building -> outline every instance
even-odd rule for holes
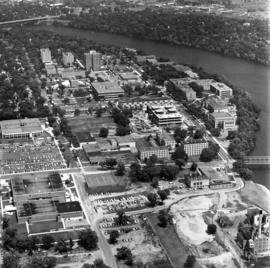
[[[120,73],[119,76],[121,80],[121,84],[124,85],[136,85],[141,83],[142,81],[140,77],[137,73],[131,72],[127,72],[123,73]]]
[[[128,150],[132,152],[133,152],[137,151],[136,147],[136,143],[133,138],[129,135],[125,135],[127,136],[120,136],[122,137],[116,136],[115,135],[115,139],[117,143],[117,145],[120,151],[121,150]]]
[[[124,91],[117,83],[113,82],[94,82],[96,83],[92,83],[92,88],[94,96],[96,100],[104,100],[106,101],[115,100],[124,95]]]
[[[57,76],[57,72],[56,65],[52,63],[45,63],[45,67],[47,75],[48,76]]]
[[[253,209],[248,209],[247,218],[247,224],[244,224],[243,227],[239,228],[237,235],[237,241],[238,245],[242,248],[245,256],[249,256],[260,257],[270,256],[270,214],[263,213],[263,210]]]
[[[199,86],[201,86],[202,87],[204,91],[210,91],[211,84],[216,81],[212,79],[199,79],[197,80],[192,81]]]
[[[91,70],[95,71],[99,71],[101,66],[101,53],[96,52],[95,50],[91,50],[89,53],[85,53],[85,57],[86,69],[87,71]]]
[[[162,131],[157,133],[156,136],[158,142],[160,146],[165,146],[170,150],[168,151],[173,151],[175,149],[176,143],[176,142],[172,135],[170,134],[166,131],[162,129]]]
[[[15,177],[10,180],[14,203],[18,204],[26,202],[32,199],[35,200],[45,198],[52,198],[61,202],[65,202],[65,190],[59,174],[58,173],[54,173],[47,176],[43,176],[37,175],[38,176],[30,175],[26,175],[22,177]]]
[[[169,151],[167,147],[165,146],[159,146],[155,141],[153,138],[146,139],[142,138],[143,139],[137,139],[136,142],[136,146],[139,153],[139,156],[141,160],[144,160],[149,158],[150,156],[155,155],[160,159],[164,159],[169,158]]]
[[[74,60],[74,55],[70,52],[64,52],[62,53],[62,57],[63,65],[65,66],[69,66],[73,64]]]
[[[151,105],[149,106],[148,106],[147,110],[149,114],[149,119],[158,126],[164,127],[165,126],[174,125],[178,125],[182,123],[182,118],[181,114],[177,111],[175,106],[173,105],[167,105],[163,106],[157,105]]]
[[[49,48],[44,48],[40,49],[42,63],[50,63],[52,61],[51,56],[51,52]]]
[[[157,60],[155,55],[137,55],[136,57],[136,61],[140,64],[145,63],[146,61],[154,63],[157,63]]]
[[[210,90],[215,93],[215,94],[221,98],[229,98],[233,96],[233,92],[231,88],[226,85],[222,83],[216,82],[212,82],[210,86]]]
[[[61,222],[63,218],[70,218],[74,217],[79,218],[83,217],[82,209],[78,201],[66,202],[66,192],[59,173],[52,173],[50,174],[39,174],[25,175],[22,177],[16,177],[11,180],[11,187],[15,208],[16,206],[17,219],[19,223],[24,223],[27,221],[29,225],[36,222],[46,222],[48,221]]]
[[[234,130],[236,127],[236,119],[237,119],[236,115],[230,114],[232,113],[222,112],[212,112],[214,113],[209,113],[209,118],[210,122],[214,128],[216,128],[220,127],[221,129],[228,130]]]
[[[187,85],[187,81],[190,79],[180,78],[173,78],[175,79],[170,79],[169,82],[172,83],[174,87],[182,92],[185,97],[187,101],[192,101],[196,99],[196,92],[191,88]]]
[[[0,122],[0,131],[2,139],[27,138],[42,136],[43,131],[41,123],[39,119],[35,118],[30,118],[32,119],[23,119],[5,120]]]
[[[184,144],[184,149],[185,151],[188,156],[199,156],[201,153],[203,149],[208,148],[209,144],[208,143],[204,138],[200,139],[194,139],[190,137],[189,137],[184,141],[183,146]]]
[[[234,115],[236,115],[236,106],[233,104],[228,103],[228,102],[223,99],[220,99],[215,96],[210,96],[204,100],[204,107],[208,109],[211,112],[226,112],[230,113]]]
[[[209,187],[210,181],[206,176],[196,173],[190,173],[192,174],[188,174],[184,175],[185,182],[187,186],[188,187],[194,189],[200,189],[207,188]]]

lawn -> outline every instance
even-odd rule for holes
[[[188,252],[186,247],[185,246],[178,237],[174,229],[173,225],[170,225],[165,228],[159,227],[158,224],[157,214],[156,214],[150,213],[152,214],[147,214],[147,217],[160,241],[173,264],[174,264],[174,267],[183,267],[184,264],[188,255]]]
[[[40,222],[32,224],[29,225],[29,230],[31,234],[36,233],[48,232],[52,230],[58,230],[63,228],[63,226],[62,222],[52,221],[48,221],[44,222]]]

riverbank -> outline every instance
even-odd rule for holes
[[[208,73],[216,73],[223,76],[237,88],[245,89],[252,100],[261,110],[259,121],[260,125],[260,129],[256,134],[256,147],[252,154],[255,155],[270,155],[269,143],[270,137],[269,125],[270,109],[269,105],[270,101],[270,95],[268,92],[269,86],[270,68],[241,60],[222,56],[197,49],[192,49],[184,47],[179,47],[148,41],[125,37],[120,35],[112,34],[107,34],[84,30],[77,30],[67,27],[43,26],[25,27],[32,30],[48,30],[56,34],[86,39],[95,41],[99,43],[123,47],[132,47],[138,50],[141,50],[148,54],[153,54],[159,57],[169,58],[178,63],[184,63],[196,66],[201,67]],[[270,188],[269,178],[270,174],[269,169],[253,169],[255,176],[254,180],[263,185]]]

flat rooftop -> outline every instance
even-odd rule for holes
[[[93,88],[95,89],[97,93],[102,95],[103,94],[108,94],[115,93],[124,94],[124,90],[116,83],[112,82],[94,82],[96,83],[92,83]]]
[[[132,80],[137,79],[139,78],[138,74],[131,72],[124,72],[126,73],[122,73],[118,75],[122,78],[120,79],[127,80]]]
[[[165,146],[158,146],[158,144],[153,140],[155,139],[152,139],[148,141],[144,138],[139,138],[141,139],[136,139],[136,148],[137,146],[138,150],[143,151],[152,151],[153,149],[160,150],[166,149],[167,151],[167,147]]]
[[[5,135],[12,134],[25,134],[30,133],[41,132],[42,130],[41,121],[37,118],[32,118],[30,119],[23,119],[5,120],[0,122],[0,127],[2,134],[7,134]]]
[[[218,82],[214,82],[210,84],[212,85],[211,86],[215,87],[217,90],[227,90],[232,91],[232,89],[225,84],[223,83]]]
[[[24,195],[35,194],[51,192],[60,191],[64,191],[64,187],[59,174],[57,173],[53,173],[45,177],[40,175],[28,175],[28,176],[12,178],[11,181],[11,185],[14,197],[16,195]]]
[[[230,118],[233,116],[229,113],[225,112],[214,112],[211,114],[215,119],[222,118]]]
[[[175,118],[179,117],[180,118],[183,116],[179,113],[174,105],[168,105],[164,106],[156,105],[151,105],[150,108],[152,112],[156,116],[160,119]]]
[[[77,201],[71,201],[73,202],[68,202],[58,203],[54,204],[56,205],[57,212],[60,213],[66,213],[71,212],[82,211],[82,209],[80,203]]]

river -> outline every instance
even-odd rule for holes
[[[270,142],[270,96],[269,92],[270,78],[270,69],[269,67],[239,59],[237,59],[202,50],[180,46],[176,46],[157,42],[137,39],[114,34],[75,29],[67,27],[59,27],[43,25],[33,26],[26,28],[40,30],[49,30],[56,34],[73,36],[90,39],[100,43],[122,47],[134,48],[157,56],[170,59],[178,63],[184,63],[199,66],[209,73],[223,75],[229,81],[237,87],[247,91],[254,102],[261,110],[260,121],[261,128],[257,135],[256,150],[251,154],[261,156],[270,155],[269,140]],[[264,185],[270,189],[270,169],[266,168],[253,169],[255,177],[254,181]]]

